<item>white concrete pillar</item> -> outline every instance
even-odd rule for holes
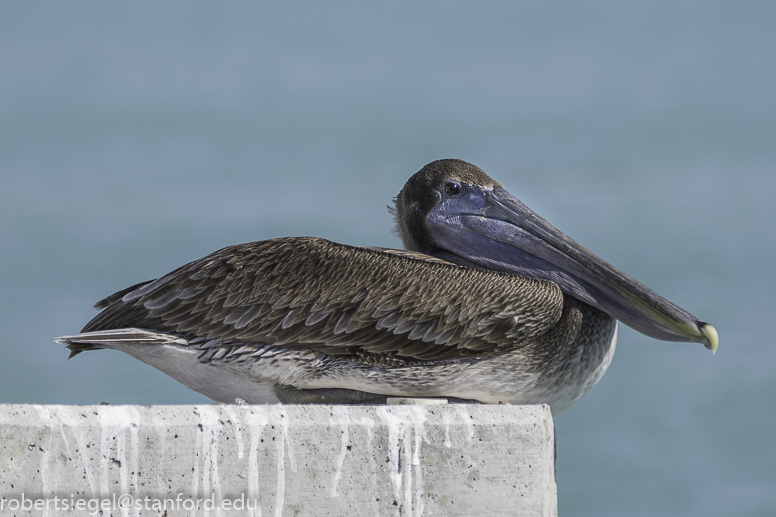
[[[557,502],[554,463],[554,429],[549,406],[469,405],[463,404],[360,406],[285,405],[243,406],[218,405],[178,406],[56,406],[0,404],[0,515],[88,515],[99,507],[105,515],[121,516],[236,515],[289,516],[557,516]]]

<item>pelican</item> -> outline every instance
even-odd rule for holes
[[[611,362],[617,339],[617,320],[650,337],[668,341],[700,342],[714,353],[719,343],[716,330],[593,254],[537,215],[479,168],[462,160],[448,159],[431,162],[411,177],[394,200],[397,230],[406,250],[349,246],[311,237],[281,238],[226,247],[156,279],[131,286],[94,304],[100,312],[76,335],[60,337],[74,356],[86,350],[117,349],[167,374],[188,387],[219,402],[276,403],[380,403],[387,397],[436,397],[485,403],[549,404],[555,415],[573,405],[597,383]]]

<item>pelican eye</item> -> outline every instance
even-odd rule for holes
[[[449,196],[454,196],[460,193],[460,186],[457,182],[451,181],[444,184],[444,192]]]

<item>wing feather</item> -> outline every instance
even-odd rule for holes
[[[252,344],[310,349],[364,363],[398,365],[421,361],[454,359],[498,353],[526,345],[549,331],[561,317],[563,299],[560,289],[552,282],[459,266],[418,253],[346,246],[315,238],[285,238],[227,247],[153,281],[141,284],[106,298],[107,306],[84,328],[83,332],[127,328],[139,328],[174,334],[193,340],[239,343],[233,354],[246,358]]]

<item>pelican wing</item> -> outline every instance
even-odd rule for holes
[[[106,306],[82,331],[89,332],[128,328],[147,329],[202,341],[257,343],[278,347],[309,349],[367,364],[395,365],[487,355],[518,348],[545,334],[557,323],[562,313],[563,295],[555,283],[492,271],[465,268],[418,253],[347,246],[320,239],[303,237],[277,239],[228,247],[183,266],[159,279],[122,291],[106,299]]]

